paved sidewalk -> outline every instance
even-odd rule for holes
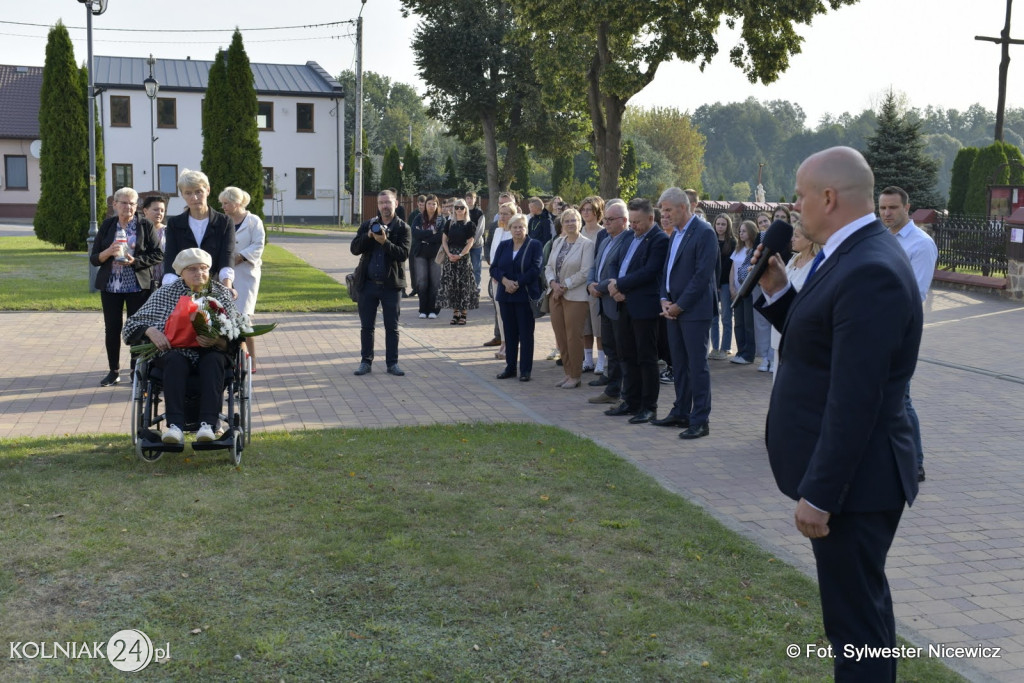
[[[810,546],[792,527],[793,503],[777,492],[761,440],[771,378],[749,366],[712,362],[713,406],[710,437],[690,443],[676,439],[677,430],[628,425],[623,418],[608,418],[586,401],[597,389],[558,390],[551,387],[563,373],[551,361],[537,360],[531,383],[493,379],[503,366],[481,343],[491,337],[490,303],[486,298],[465,327],[451,328],[446,319],[418,320],[414,300],[403,301],[400,361],[408,376],[392,378],[376,363],[370,376],[354,377],[359,345],[358,319],[352,314],[296,314],[265,316],[282,322],[278,330],[259,340],[254,412],[255,430],[389,426],[461,421],[514,421],[553,424],[590,438],[629,459],[668,488],[698,504],[727,525],[813,576]],[[1019,681],[1024,671],[1024,500],[1024,353],[1024,309],[994,297],[933,290],[926,308],[926,328],[912,394],[922,422],[928,478],[914,507],[905,514],[888,563],[900,633],[919,645],[1002,647],[1001,658],[950,661],[973,680]],[[128,431],[128,388],[97,386],[106,370],[99,313],[0,313],[0,437]],[[270,238],[340,280],[355,264],[347,249],[351,235],[289,237],[273,234]],[[537,356],[542,359],[554,344],[547,318],[538,321]],[[666,412],[671,401],[664,386],[660,412]],[[259,437],[245,458],[259,458]]]

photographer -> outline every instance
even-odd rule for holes
[[[374,338],[377,310],[379,305],[383,312],[386,352],[385,359],[388,373],[397,376],[406,374],[398,367],[398,324],[400,309],[400,296],[406,285],[404,262],[409,258],[410,232],[408,225],[395,215],[397,199],[393,191],[385,190],[378,194],[378,206],[380,217],[364,222],[350,244],[351,254],[361,256],[355,274],[359,286],[358,307],[361,325],[361,362],[354,374],[360,376],[370,373],[374,355]]]

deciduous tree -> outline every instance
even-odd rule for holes
[[[588,113],[593,129],[593,146],[600,173],[601,196],[617,196],[621,156],[621,122],[628,101],[650,83],[661,63],[676,58],[705,66],[719,50],[716,35],[722,25],[741,28],[738,41],[730,51],[730,60],[753,82],[771,83],[788,68],[790,56],[799,53],[802,40],[794,28],[798,24],[809,25],[815,16],[857,1],[847,0],[791,0],[787,2],[734,2],[727,0],[700,0],[684,7],[674,2],[637,2],[633,0],[511,0],[519,21],[519,40],[533,51],[535,66],[549,96],[574,99],[579,110]]]

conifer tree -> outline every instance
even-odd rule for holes
[[[72,43],[66,28],[59,20],[48,36],[39,111],[40,135],[42,146],[40,157],[40,197],[34,219],[34,230],[38,238],[71,251],[84,250],[89,227],[88,176],[88,135],[87,112],[79,69],[75,63]]]
[[[903,188],[910,196],[911,205],[916,208],[941,208],[944,202],[937,192],[939,163],[923,151],[925,146],[920,130],[921,123],[910,121],[905,114],[900,113],[895,94],[890,90],[882,105],[875,134],[867,139],[867,149],[864,154],[875,175],[875,197],[885,187],[894,185]]]
[[[227,151],[225,140],[227,133],[227,124],[224,113],[229,104],[227,90],[226,55],[223,50],[218,50],[208,73],[207,89],[202,102],[202,131],[203,137],[201,169],[210,180],[211,188],[210,205],[219,208],[218,194],[227,185],[220,185],[227,175]]]
[[[963,147],[958,152],[951,169],[951,179],[948,209],[951,214],[963,214],[965,210],[965,201],[970,177],[971,167],[979,152],[978,148],[972,147]]]
[[[559,194],[563,185],[568,181],[573,178],[574,171],[573,156],[558,156],[553,161],[551,174],[552,194]]]
[[[454,160],[450,153],[446,158],[444,171],[445,173],[445,189],[451,192],[456,192],[458,188],[458,182],[457,173]]]
[[[968,214],[986,215],[988,207],[988,191],[990,185],[997,185],[1006,184],[1009,179],[1009,171],[1007,155],[1003,143],[997,142],[989,146],[980,149],[971,167],[970,176],[965,201],[964,212]]]
[[[396,145],[392,145],[386,149],[382,164],[380,180],[380,185],[381,189],[394,188],[401,194],[402,190],[402,172],[400,168],[400,156]]]

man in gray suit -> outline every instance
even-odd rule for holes
[[[605,386],[603,393],[589,399],[590,404],[617,404],[621,389],[622,371],[614,339],[613,321],[618,319],[617,304],[608,292],[608,281],[617,276],[613,265],[618,263],[617,255],[622,246],[629,241],[627,206],[623,199],[610,199],[605,208],[604,226],[608,236],[599,246],[589,276],[588,293],[599,300],[602,341],[607,360],[605,375],[590,382],[591,386]]]

